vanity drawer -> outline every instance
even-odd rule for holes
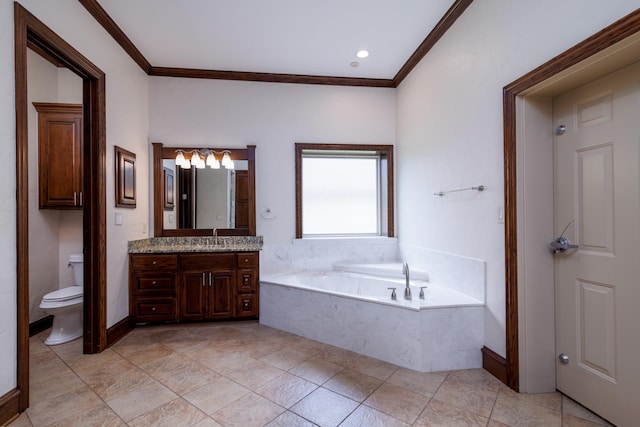
[[[132,254],[130,260],[131,264],[131,268],[133,271],[154,270],[173,270],[177,269],[177,255],[173,254],[160,255],[156,254]]]
[[[258,267],[258,254],[254,252],[243,252],[236,254],[237,258],[237,266],[240,270],[242,268],[253,267]]]
[[[195,253],[191,254],[181,254],[179,258],[180,268],[185,271],[202,270],[206,271],[215,270],[226,270],[235,268],[235,254],[231,253]]]
[[[177,304],[175,298],[159,298],[157,299],[139,299],[135,301],[134,309],[136,313],[135,318],[135,322],[164,321],[177,321]]]
[[[238,293],[255,293],[257,290],[257,277],[255,269],[240,269],[237,273],[237,280],[236,284]]]
[[[245,295],[237,295],[236,316],[238,318],[243,318],[258,317],[258,299],[257,294],[249,294]]]
[[[176,293],[176,281],[174,273],[165,273],[161,274],[150,272],[146,273],[134,273],[133,278],[133,293],[137,295],[151,294],[156,295],[160,294],[175,295]]]

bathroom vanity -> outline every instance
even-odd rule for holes
[[[262,246],[262,236],[226,236],[222,237],[166,237],[146,239],[129,242],[129,298],[130,316],[133,323],[162,322],[179,322],[221,320],[258,319],[259,314],[259,252]]]

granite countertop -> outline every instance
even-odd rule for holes
[[[159,237],[130,241],[128,243],[128,253],[159,253],[194,252],[227,252],[258,251],[262,249],[263,241],[263,236],[199,236],[195,237]]]

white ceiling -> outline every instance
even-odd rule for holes
[[[144,56],[153,66],[216,70],[368,78],[392,79],[407,60],[452,5],[455,0],[134,0],[97,0],[100,4]],[[370,50],[370,56],[365,59],[356,59],[355,52],[362,48]],[[359,66],[354,68],[349,64],[358,60]]]

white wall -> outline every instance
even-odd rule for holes
[[[0,169],[0,203],[0,281],[0,349],[0,396],[16,387],[17,326],[16,321],[17,312],[16,303],[16,227],[15,178],[16,174],[15,159],[15,93],[13,15],[13,2],[9,0],[0,0],[0,146],[4,154],[3,165]]]
[[[425,248],[486,260],[487,312],[485,336],[485,345],[505,356],[504,227],[498,221],[498,210],[503,204],[503,154],[502,87],[637,8],[637,0],[606,2],[595,0],[580,0],[521,2],[505,0],[489,0],[473,3],[398,88],[397,126],[398,176],[398,227],[401,248],[408,253]],[[482,193],[466,192],[440,197],[431,195],[436,191],[467,187],[484,183],[486,190]]]
[[[268,269],[265,263],[276,248],[289,251],[295,234],[295,157],[294,146],[295,142],[395,144],[395,90],[389,89],[263,83],[152,77],[150,81],[150,140],[172,146],[213,147],[225,148],[243,147],[249,144],[256,144],[256,188],[257,234],[265,236],[261,269]],[[259,214],[268,207],[275,219],[266,222]]]

